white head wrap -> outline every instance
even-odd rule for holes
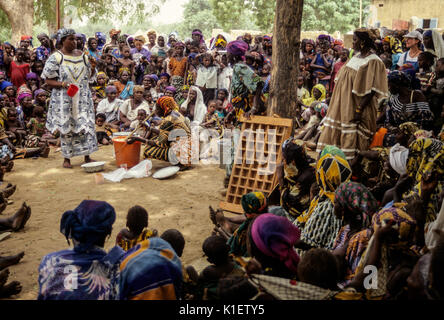
[[[391,148],[390,151],[389,159],[391,167],[399,174],[402,175],[406,173],[407,161],[409,153],[409,150],[403,146],[402,146],[398,143]]]

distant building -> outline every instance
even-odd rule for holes
[[[434,28],[444,29],[444,0],[372,0],[372,16],[369,22],[369,24],[375,27],[385,27],[398,30],[405,29],[413,30],[417,28],[421,28],[425,29]]]

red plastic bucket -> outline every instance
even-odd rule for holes
[[[125,164],[128,169],[137,165],[140,161],[141,142],[137,141],[132,144],[126,144],[126,136],[121,137],[116,137],[112,139],[114,147],[116,162],[116,166],[120,167]]]

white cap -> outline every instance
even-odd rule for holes
[[[421,42],[423,41],[423,37],[421,33],[420,32],[415,30],[416,31],[412,31],[405,35],[404,34],[404,38],[414,38],[420,40]]]

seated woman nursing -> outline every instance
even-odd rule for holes
[[[151,127],[150,130],[149,139],[138,137],[129,137],[126,143],[131,144],[137,141],[147,144],[144,151],[145,158],[167,161],[173,164],[178,164],[181,170],[184,170],[191,167],[191,132],[190,127],[186,124],[184,116],[179,113],[177,104],[172,97],[164,96],[157,100],[155,113],[163,119],[151,121],[160,128],[158,129]],[[176,141],[170,141],[170,134],[176,134]]]

